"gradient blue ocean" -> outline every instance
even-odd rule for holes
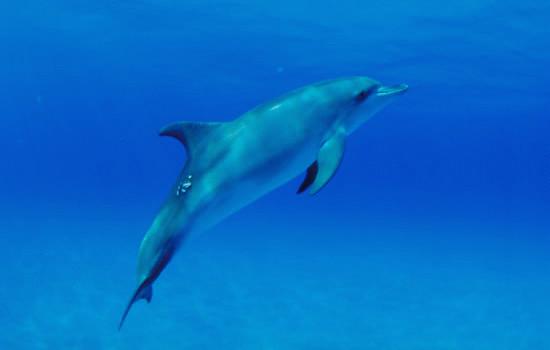
[[[140,0],[132,1],[4,0],[0,2],[0,310],[0,350],[63,349],[201,349],[278,350],[282,349],[407,350],[550,350],[550,3],[545,0],[289,1],[210,1]],[[411,89],[348,138],[343,164],[328,186],[315,196],[295,195],[301,176],[236,213],[208,232],[189,238],[157,281],[152,302],[135,304],[121,332],[117,331],[118,321],[135,286],[137,251],[142,238],[170,190],[187,156],[175,140],[158,137],[159,128],[178,120],[227,121],[286,92],[317,81],[351,75],[366,75],[388,84],[407,83]]]

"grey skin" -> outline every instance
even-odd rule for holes
[[[152,285],[169,262],[185,238],[192,233],[203,231],[262,196],[287,182],[306,170],[306,175],[297,193],[309,190],[309,194],[315,194],[328,183],[335,173],[342,159],[346,137],[395,98],[407,90],[407,85],[386,86],[366,77],[351,77],[321,82],[301,88],[255,108],[232,121],[223,123],[181,122],[170,125],[161,130],[160,135],[176,137],[185,147],[187,152],[187,161],[167,199],[145,236],[140,246],[137,268],[137,287],[124,312],[119,325],[120,330],[133,303],[141,299],[152,300]]]

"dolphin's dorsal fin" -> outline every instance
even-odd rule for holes
[[[183,144],[187,151],[188,155],[192,155],[202,142],[210,136],[214,130],[220,127],[224,123],[216,122],[178,122],[165,126],[160,132],[160,136],[170,136],[176,138]]]
[[[325,186],[335,174],[340,164],[343,157],[345,145],[345,131],[338,131],[324,142],[320,149],[316,160],[308,169],[304,180],[298,191],[299,194],[308,188],[311,195],[315,194]]]

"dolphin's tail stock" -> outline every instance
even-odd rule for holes
[[[122,316],[119,324],[118,328],[119,332],[133,304],[137,301],[141,299],[145,299],[149,303],[152,298],[152,281],[149,279],[145,279],[138,287],[134,293],[132,297],[128,303]]]

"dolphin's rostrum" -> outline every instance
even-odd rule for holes
[[[152,300],[152,285],[169,262],[185,237],[192,233],[205,230],[265,194],[295,177],[306,169],[306,175],[297,193],[309,190],[309,194],[315,194],[325,186],[335,174],[343,157],[346,137],[394,98],[408,90],[406,85],[386,86],[366,77],[351,77],[321,82],[298,89],[268,103],[259,106],[230,122],[221,123],[181,122],[170,125],[161,130],[160,135],[176,137],[187,150],[187,161],[167,199],[144,238],[139,249],[137,272],[137,287],[124,312],[119,325],[120,329],[133,303],[140,299]]]

